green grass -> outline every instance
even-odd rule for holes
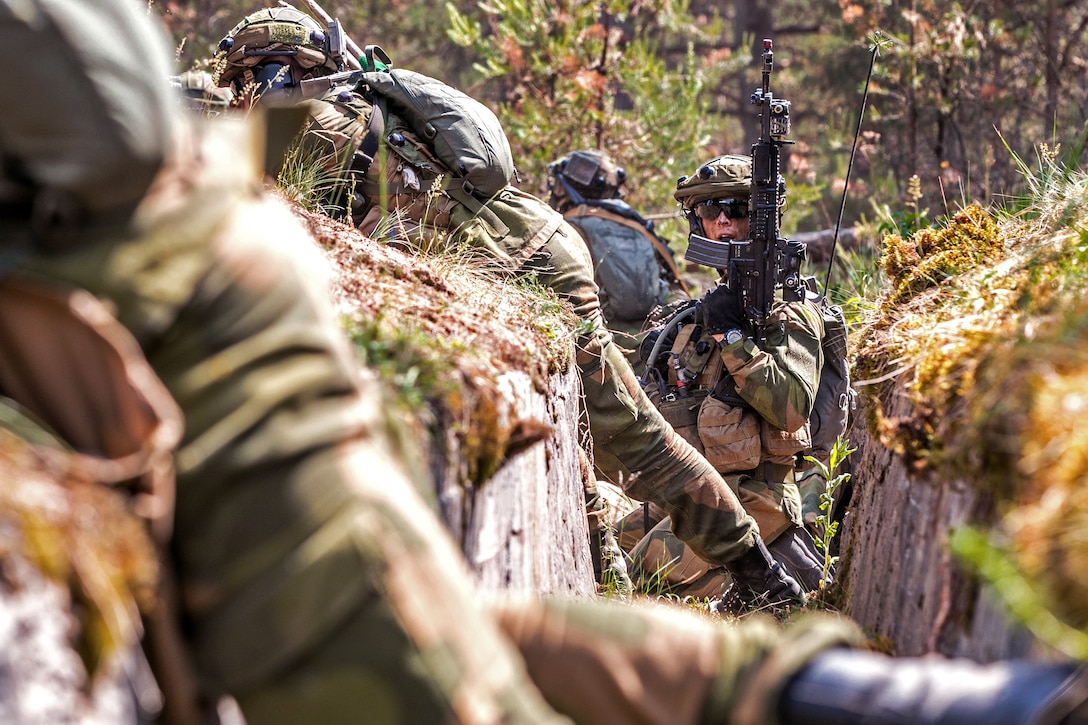
[[[838,563],[838,557],[831,554],[831,546],[839,530],[839,522],[832,519],[836,491],[850,480],[852,474],[838,472],[844,461],[858,449],[851,447],[846,439],[840,436],[833,447],[826,465],[814,457],[805,455],[805,460],[813,464],[826,483],[826,487],[820,498],[819,509],[821,513],[817,516],[816,527],[819,535],[814,542],[825,558],[820,583],[821,590],[825,589],[832,569]]]

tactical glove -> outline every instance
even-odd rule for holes
[[[819,654],[786,684],[779,705],[780,720],[787,725],[1051,725],[1085,722],[1088,693],[1088,674],[1072,665],[1011,660],[983,666],[965,659],[949,659],[937,656],[895,658],[868,652],[835,649]]]
[[[711,335],[722,334],[731,329],[744,329],[746,319],[739,290],[733,290],[725,285],[720,285],[705,295],[700,303],[698,317],[706,332]]]

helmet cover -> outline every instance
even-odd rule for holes
[[[703,201],[728,197],[746,197],[750,195],[751,175],[751,157],[742,155],[725,155],[716,158],[700,166],[693,175],[679,178],[673,197],[682,204],[685,210],[689,210],[696,204]]]
[[[219,86],[229,86],[241,75],[246,81],[252,80],[250,71],[271,56],[291,56],[301,68],[307,71],[307,77],[323,76],[340,70],[340,66],[330,53],[328,32],[315,19],[292,7],[282,6],[263,9],[250,14],[237,24],[219,43],[217,54],[219,73],[216,81]]]

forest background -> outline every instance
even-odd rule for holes
[[[524,189],[544,196],[548,163],[576,148],[601,148],[627,170],[626,200],[652,219],[669,241],[681,241],[687,234],[671,196],[677,178],[720,153],[747,153],[758,134],[758,117],[749,97],[760,84],[762,38],[774,40],[773,95],[792,102],[793,131],[786,169],[789,208],[784,223],[786,234],[836,227],[868,72],[876,54],[842,225],[905,233],[955,212],[967,202],[1008,204],[1024,191],[1020,161],[1056,154],[1070,167],[1080,165],[1088,119],[1088,4],[1070,0],[981,0],[964,4],[939,0],[814,1],[810,0],[601,0],[356,0],[323,0],[324,9],[339,20],[358,45],[381,44],[397,65],[437,77],[483,100],[499,114],[509,136]],[[258,0],[150,0],[151,11],[162,14],[175,43],[179,68],[210,67],[216,44],[245,14],[275,3]]]

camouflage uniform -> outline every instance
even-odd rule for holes
[[[114,313],[127,330],[111,331],[110,346],[151,363],[153,371],[130,366],[148,390],[152,371],[175,401],[186,426],[175,456],[177,497],[170,557],[177,567],[186,636],[204,691],[234,693],[248,722],[521,723],[629,721],[775,723],[783,703],[804,715],[804,703],[788,694],[830,647],[859,644],[857,629],[838,620],[812,619],[784,633],[760,619],[735,628],[681,611],[584,602],[507,603],[488,610],[475,598],[463,562],[398,463],[408,455],[393,440],[372,384],[361,378],[334,318],[320,256],[289,210],[260,193],[252,161],[238,156],[240,138],[209,127],[197,143],[176,126],[162,74],[169,50],[140,8],[123,0],[86,7],[40,0],[0,1],[0,53],[36,60],[0,88],[0,139],[24,156],[5,158],[0,186],[6,277],[0,289],[76,290],[71,305],[88,289],[98,298],[92,314]],[[54,362],[100,400],[111,395],[78,375],[97,364],[74,338]],[[82,113],[57,117],[52,100],[58,92]],[[6,371],[23,360],[20,347],[0,348]],[[118,408],[116,424],[140,422],[134,410]],[[51,409],[32,410],[49,424]]]
[[[731,485],[737,487],[746,511],[757,521],[762,536],[775,554],[774,542],[793,525],[803,525],[799,492],[794,477],[794,458],[798,445],[788,432],[804,428],[816,393],[822,361],[822,322],[819,311],[810,302],[778,303],[771,316],[775,323],[768,327],[768,339],[762,349],[748,338],[729,345],[724,343],[717,349],[726,371],[719,388],[732,391],[760,415],[759,426],[752,428],[761,463],[743,471],[725,465],[714,450],[713,423],[700,416],[700,434],[707,459],[714,464]],[[643,578],[680,596],[706,597],[729,580],[727,572],[711,567],[687,550],[672,534],[668,520],[662,520],[660,511],[638,509],[621,521],[621,540],[638,541],[629,550],[636,569],[641,570]],[[780,446],[779,452],[768,450],[767,441]],[[806,586],[815,588],[810,580]]]
[[[785,446],[776,450],[764,443],[760,464],[747,472],[726,471],[726,476],[738,478],[738,486],[752,491],[764,499],[769,493],[773,501],[768,502],[767,516],[759,518],[765,541],[771,542],[791,524],[802,525],[800,498],[794,478],[795,453],[802,444],[789,437],[806,426],[816,394],[823,358],[821,346],[823,323],[819,312],[811,302],[778,303],[772,312],[767,339],[761,350],[752,340],[746,338],[731,345],[723,345],[720,353],[738,396],[761,415],[762,438],[786,439]]]
[[[12,112],[0,119],[0,137],[31,156],[19,161],[26,174],[2,179],[7,283],[89,292],[115,314],[137,355],[141,352],[181,413],[185,427],[175,454],[176,500],[169,553],[176,568],[185,637],[203,692],[234,694],[249,722],[356,722],[362,714],[376,722],[561,723],[526,677],[526,664],[476,599],[463,560],[399,462],[413,457],[391,433],[373,383],[360,375],[328,296],[329,278],[320,253],[289,210],[260,192],[255,161],[238,156],[247,126],[214,123],[197,134],[188,134],[161,73],[168,52],[144,14],[126,3],[102,4],[90,16],[24,2],[18,16],[0,2],[0,47],[13,54],[33,52],[36,62],[1,91]],[[734,686],[776,647],[764,636],[737,654],[728,633],[708,651],[705,636],[692,638],[719,690],[691,689],[691,711],[737,696]],[[568,659],[544,633],[571,631],[575,616],[536,603],[501,618],[535,667],[547,671]],[[588,272],[585,248],[548,207],[511,190],[503,203],[541,212],[520,227],[541,234],[534,261],[569,251]],[[652,616],[627,608],[626,638],[647,632]],[[54,119],[53,93],[60,90],[85,113]],[[578,656],[606,662],[615,638],[607,636]],[[48,200],[63,200],[69,213],[42,218],[34,211]],[[76,346],[58,363],[89,370],[85,349]],[[787,674],[774,658],[766,660],[778,681]],[[86,66],[86,76],[71,72],[73,53]],[[834,628],[829,642],[849,641],[853,635]],[[122,97],[134,115],[112,113]],[[96,43],[74,45],[67,38],[95,37]],[[36,410],[48,423],[52,410]],[[596,314],[592,293],[584,302]],[[120,74],[135,67],[147,74]]]
[[[534,212],[558,222],[539,251],[517,271],[522,274],[531,274],[572,304],[578,317],[590,323],[580,330],[576,343],[576,359],[582,378],[587,416],[594,444],[595,463],[635,499],[656,503],[669,513],[674,532],[703,559],[722,565],[752,547],[759,533],[753,519],[745,513],[732,490],[703,457],[671,428],[646,396],[621,350],[615,344],[601,317],[590,256],[582,240],[558,214],[539,201]]]
[[[570,303],[581,320],[576,355],[584,386],[587,417],[594,444],[595,463],[634,498],[657,503],[669,512],[675,532],[703,559],[722,566],[753,548],[760,535],[754,520],[745,513],[735,493],[706,460],[674,432],[647,398],[623,352],[615,345],[602,317],[592,258],[577,231],[543,201],[510,185],[473,210],[446,195],[412,189],[403,176],[412,172],[415,155],[424,153],[402,121],[391,115],[385,124],[384,151],[372,152],[365,173],[343,175],[344,196],[352,195],[352,215],[363,232],[374,236],[382,217],[391,216],[402,223],[399,236],[419,240],[421,229],[439,229],[436,240],[458,250],[473,249],[499,269],[518,276],[531,276]],[[305,142],[325,160],[318,162],[326,169],[352,169],[370,120],[371,103],[351,86],[329,88],[317,99],[308,102],[311,124]],[[238,79],[231,63],[219,78],[221,84]],[[225,42],[233,58],[242,63],[238,44]],[[233,29],[231,34],[253,33],[246,20]],[[393,147],[386,143],[395,130],[406,143]],[[263,10],[251,17],[255,23],[266,22]],[[433,169],[439,162],[429,157],[426,163]]]
[[[7,274],[52,288],[88,290],[113,310],[180,408],[186,429],[175,456],[177,491],[170,550],[177,572],[187,642],[204,692],[235,694],[249,722],[356,722],[362,712],[384,722],[559,722],[528,681],[520,659],[476,601],[463,561],[398,461],[413,459],[389,436],[374,383],[361,378],[329,298],[329,275],[319,252],[290,211],[261,193],[253,160],[238,157],[251,130],[220,123],[200,134],[201,147],[181,132],[165,71],[168,49],[136,5],[101,3],[85,16],[24,2],[18,16],[0,2],[0,47],[12,57],[35,57],[2,91],[7,112],[0,123],[5,148],[36,154],[22,163],[29,180],[17,176],[3,193],[26,193],[30,210],[50,198],[65,199],[72,214],[28,221],[17,198],[7,198],[2,223]],[[88,67],[86,76],[72,71],[71,46],[59,38],[94,38],[96,43],[74,47]],[[61,93],[84,113],[57,118],[54,93]],[[79,370],[80,349],[73,349],[70,364]]]
[[[811,301],[783,302],[779,297],[768,318],[766,341],[760,346],[747,336],[728,345],[703,331],[700,341],[721,356],[721,369],[705,363],[691,382],[715,386],[699,410],[698,435],[703,453],[738,492],[746,510],[757,522],[762,536],[774,555],[785,563],[810,590],[819,587],[822,559],[804,530],[800,494],[795,477],[796,457],[810,445],[808,420],[816,397],[823,360],[823,322],[820,312]],[[661,512],[634,511],[621,524],[621,539],[630,541],[640,534],[645,535],[630,551],[641,577],[680,595],[701,596],[728,578],[727,572],[706,567],[674,540],[667,520],[649,514]],[[695,203],[727,197],[747,197],[750,180],[750,157],[726,156],[708,162],[693,175],[679,180],[675,195],[685,209],[693,233],[703,234],[702,222],[693,212]],[[792,550],[798,538],[806,545],[801,550]],[[788,532],[790,541],[776,542]],[[755,411],[749,418],[744,410]]]

